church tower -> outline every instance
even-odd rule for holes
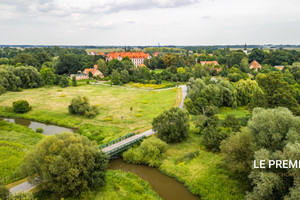
[[[248,55],[247,46],[246,42],[244,48],[243,52],[247,55]]]

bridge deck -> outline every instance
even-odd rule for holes
[[[152,129],[147,131],[146,131],[140,134],[132,136],[128,138],[116,143],[106,147],[102,149],[103,152],[107,152],[121,146],[134,140],[138,138],[140,138],[144,136],[146,136],[146,137],[151,135],[155,133]]]

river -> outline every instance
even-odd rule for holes
[[[141,165],[135,165],[126,163],[120,158],[110,161],[108,169],[115,170],[119,169],[125,172],[130,172],[135,174],[141,178],[149,183],[153,189],[155,191],[165,200],[200,200],[200,198],[191,194],[187,188],[183,184],[179,182],[175,179],[165,175],[160,172],[157,168],[153,168]],[[25,119],[21,119],[1,118],[0,116],[0,121],[6,121],[17,124],[25,126],[34,130],[38,128],[43,128],[44,132],[42,133],[45,135],[53,135],[58,134],[64,132],[75,132],[74,130],[58,126],[41,123]],[[27,187],[32,187],[29,183]]]

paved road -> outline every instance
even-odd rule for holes
[[[137,135],[135,135],[119,142],[109,146],[102,149],[103,152],[106,152],[115,148],[126,143],[138,138],[145,136],[149,136],[155,133],[151,128],[150,130],[149,130]],[[10,192],[13,193],[23,192],[28,191],[34,188],[36,186],[34,185],[29,184],[31,183],[25,182],[23,183],[18,185],[10,189]],[[183,109],[183,102],[187,94],[187,89],[186,85],[181,85],[178,87],[181,87],[182,91],[182,100],[179,106],[180,109]]]

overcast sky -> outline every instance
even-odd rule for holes
[[[51,45],[155,45],[196,45],[237,44],[279,44],[300,44],[300,0],[295,0],[0,0],[0,44],[28,44]]]

